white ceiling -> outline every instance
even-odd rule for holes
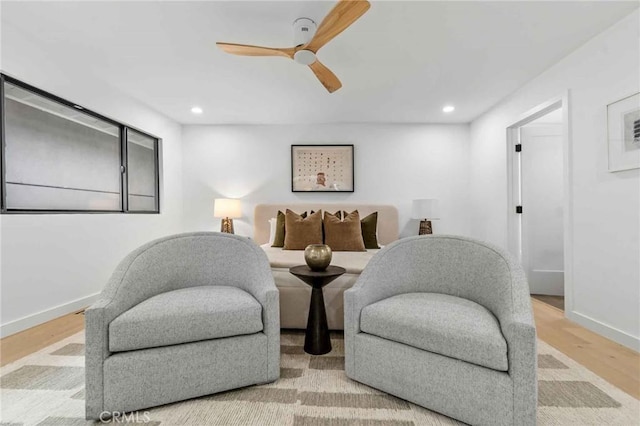
[[[524,2],[462,2],[372,1],[371,9],[357,22],[319,51],[318,57],[343,82],[343,88],[330,95],[307,68],[282,57],[242,57],[225,54],[214,46],[219,41],[286,47],[292,46],[292,22],[299,17],[308,17],[319,23],[335,3],[310,1],[144,2],[2,2],[2,20],[41,44],[53,59],[89,72],[181,123],[310,123],[349,122],[468,122],[639,6],[638,2],[548,1]],[[441,111],[443,104],[455,104],[456,112],[447,115]],[[194,104],[202,107],[205,113],[197,117],[189,111]],[[2,44],[11,42],[11,31],[3,31]]]

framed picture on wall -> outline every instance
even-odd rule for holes
[[[354,145],[291,145],[291,152],[292,192],[354,192]]]
[[[614,172],[632,169],[640,168],[640,92],[610,104],[607,107],[608,155],[608,171]]]

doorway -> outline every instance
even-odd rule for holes
[[[528,280],[531,296],[560,309],[566,309],[570,298],[570,271],[567,253],[570,253],[568,220],[569,214],[568,132],[566,104],[563,98],[552,101],[529,112],[520,120],[508,128],[509,208],[509,238],[511,252],[520,260]]]

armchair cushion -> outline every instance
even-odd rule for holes
[[[115,318],[109,326],[109,351],[114,352],[129,351],[241,335],[256,333],[263,330],[262,307],[254,297],[239,288],[227,286],[198,286],[161,293],[142,302]]]
[[[387,298],[367,306],[362,310],[360,327],[363,332],[418,348],[424,350],[500,371],[508,371],[507,346],[498,321],[486,308],[472,301],[453,296],[436,293],[406,293]]]

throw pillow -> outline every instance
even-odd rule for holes
[[[276,222],[275,236],[273,242],[271,246],[274,247],[283,247],[285,239],[285,215],[282,211],[278,211]],[[307,212],[303,212],[300,217],[307,218]]]
[[[361,220],[361,226],[364,243],[366,249],[380,249],[377,238],[377,228],[378,212],[374,212],[362,219]]]
[[[277,219],[275,218],[271,218],[268,222],[270,227],[269,238],[269,243],[268,241],[269,246],[273,246],[275,239],[276,229]]]
[[[334,215],[326,213],[323,222],[325,234],[325,243],[334,251],[365,251],[365,250],[358,210],[346,215],[342,221]]]
[[[342,214],[340,210],[339,210],[334,213],[325,212],[324,216],[328,215],[332,215],[338,218],[338,220],[342,220]],[[323,223],[323,241],[325,241],[326,236],[324,226],[324,221]]]
[[[374,212],[361,220],[361,230],[364,243],[366,249],[380,249],[377,238],[377,226],[378,212]],[[343,210],[343,215],[346,216],[347,212]]]
[[[339,210],[334,213],[325,212],[325,217],[328,214],[335,216],[340,220],[342,220],[342,215],[340,210]]]
[[[311,214],[306,218],[288,209],[285,214],[285,231],[284,245],[283,249],[288,250],[304,250],[309,244],[322,244],[322,210]]]

